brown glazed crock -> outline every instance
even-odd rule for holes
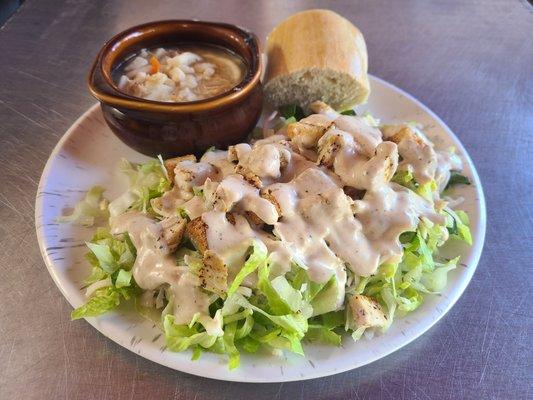
[[[91,94],[100,101],[105,120],[116,136],[129,146],[140,152],[150,156],[161,154],[164,158],[192,153],[199,155],[212,146],[223,149],[229,145],[243,141],[256,124],[262,109],[262,87],[260,82],[261,60],[258,42],[254,34],[236,26],[228,24],[190,20],[169,20],[148,23],[130,28],[118,34],[103,45],[89,73],[88,83]],[[181,43],[202,43],[220,46],[230,49],[243,58],[247,65],[247,71],[242,82],[228,92],[203,100],[191,102],[172,103],[147,100],[128,95],[120,91],[112,78],[112,72],[126,57],[145,48],[177,45]]]

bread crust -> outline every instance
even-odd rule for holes
[[[368,62],[366,46],[362,33],[348,20],[329,10],[308,10],[296,14],[281,22],[270,34],[267,39],[268,66],[265,90],[268,98],[275,98],[274,93],[268,94],[274,90],[278,90],[276,82],[291,75],[298,76],[302,85],[302,70],[304,86],[306,73],[313,74],[324,74],[334,72],[343,80],[353,80],[359,89],[357,94],[351,98],[347,98],[342,106],[349,107],[366,101],[370,90],[367,76]],[[320,99],[308,99],[309,103]],[[331,104],[337,108],[342,104]],[[320,90],[327,91],[327,86]]]

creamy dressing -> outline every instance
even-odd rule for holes
[[[388,185],[384,185],[375,190],[367,191],[363,199],[355,202],[356,215],[363,225],[364,234],[370,241],[372,247],[379,256],[378,263],[393,262],[399,262],[402,255],[402,249],[399,239],[400,233],[416,230],[420,217],[425,217],[432,221],[440,224],[444,223],[443,217],[435,212],[431,203],[415,193],[399,185],[393,183]]]
[[[338,308],[342,307],[348,267],[357,276],[371,276],[383,262],[400,262],[402,255],[400,233],[416,230],[421,217],[442,225],[444,221],[433,206],[441,200],[437,197],[433,204],[413,192],[390,181],[397,169],[404,168],[412,171],[419,184],[434,178],[440,188],[447,184],[451,169],[462,169],[458,157],[445,152],[435,152],[428,140],[406,135],[396,141],[383,140],[380,130],[368,125],[363,118],[339,115],[330,109],[323,109],[324,115],[315,115],[304,119],[306,124],[330,124],[326,132],[312,143],[308,137],[295,136],[292,140],[282,134],[273,135],[252,144],[243,143],[230,147],[228,151],[209,151],[197,162],[188,160],[178,163],[175,169],[174,188],[153,202],[154,210],[164,217],[175,216],[178,208],[184,209],[191,220],[200,218],[205,228],[205,242],[208,250],[220,258],[228,271],[228,283],[231,283],[246,261],[253,240],[260,240],[267,246],[271,267],[271,278],[286,274],[294,262],[305,269],[313,282],[325,283],[334,275],[338,283]],[[162,236],[162,224],[140,213],[130,212],[112,219],[112,233],[129,232],[138,254],[133,270],[135,281],[145,290],[155,290],[168,284],[174,300],[174,314],[180,323],[188,323],[196,312],[201,312],[201,323],[215,330],[218,323],[208,316],[209,295],[199,287],[198,278],[184,267],[178,266]],[[353,200],[344,192],[347,187],[365,191],[361,200]],[[254,272],[242,284],[253,289],[258,277]],[[386,140],[406,127],[401,126],[387,131]],[[191,190],[197,186],[203,193],[194,197]],[[399,164],[399,153],[403,159]]]
[[[186,202],[181,205],[181,208],[185,211],[187,215],[191,220],[201,216],[205,212],[207,211],[204,200],[199,196],[195,196]]]
[[[384,136],[393,140],[398,146],[398,152],[402,159],[397,169],[410,172],[419,184],[426,184],[434,179],[438,161],[433,145],[422,133],[412,126],[403,124],[395,126],[388,126],[383,129]]]
[[[275,223],[279,217],[275,206],[270,202],[259,195],[259,190],[244,180],[242,176],[237,174],[233,174],[225,178],[218,186],[215,193],[214,208],[217,210],[226,212],[230,211],[235,207],[243,211],[253,212],[257,216],[266,223],[271,225]]]
[[[161,196],[157,198],[151,199],[151,204],[155,211],[162,216],[167,217],[175,216],[179,207],[192,197],[192,193],[183,190],[175,186],[173,189],[166,192]]]
[[[174,182],[175,186],[185,191],[192,191],[192,188],[203,185],[207,178],[216,179],[219,175],[217,168],[211,164],[206,162],[197,162],[189,160],[185,160],[177,164],[174,170],[175,175]]]
[[[343,182],[345,186],[353,187],[357,189],[368,190],[381,186],[387,183],[391,178],[398,165],[398,152],[395,144],[391,142],[384,142],[379,144],[376,148],[375,155],[369,158],[358,152],[357,148],[353,142],[347,141],[345,146],[343,146],[337,155],[333,163],[333,169]]]
[[[398,145],[398,151],[403,159],[398,167],[402,170],[405,170],[411,172],[418,183],[424,184],[434,179],[435,173],[437,166],[437,158],[434,149],[429,145],[420,145],[417,141],[409,139],[402,139]]]
[[[212,151],[208,151],[204,154],[200,160],[202,163],[207,163],[217,168],[220,177],[222,177],[232,173],[234,173],[235,166],[228,159],[228,151],[214,150]]]
[[[344,131],[353,136],[355,142],[358,143],[363,153],[368,157],[373,156],[376,148],[382,141],[382,136],[379,130],[368,125],[363,118],[358,117],[341,115],[333,121],[337,129]]]
[[[282,218],[274,226],[274,233],[283,241],[293,244],[296,253],[295,258],[307,267],[310,278],[315,281],[324,283],[334,274],[344,270],[345,261],[358,275],[367,275],[375,270],[378,257],[372,250],[363,234],[360,222],[355,219],[352,212],[350,200],[331,178],[318,168],[309,168],[290,183],[271,185],[270,191],[280,205],[282,212]]]
[[[245,262],[248,249],[252,245],[252,240],[258,236],[253,230],[247,220],[242,215],[234,215],[234,219],[233,223],[229,221],[225,212],[217,211],[210,211],[203,214],[201,218],[207,227],[207,238],[208,248],[215,253],[221,258],[228,269],[228,281],[231,282]],[[251,278],[243,283],[250,283]]]
[[[113,218],[110,220],[112,234],[128,233],[137,251],[137,256],[132,270],[135,281],[142,289],[153,290],[168,284],[172,294],[173,312],[176,324],[187,324],[196,313],[208,314],[209,296],[199,288],[198,278],[189,272],[187,267],[177,265],[175,257],[168,252],[168,248],[162,237],[163,233],[161,224],[142,213],[132,211]]]
[[[460,171],[464,168],[461,159],[457,155],[450,151],[436,151],[436,155],[437,163],[435,174],[435,179],[439,192],[443,191],[447,184],[449,180],[451,175],[451,171]]]

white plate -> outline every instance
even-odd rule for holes
[[[256,382],[277,382],[310,379],[338,373],[362,366],[387,355],[414,340],[442,318],[462,294],[474,273],[483,246],[486,219],[484,198],[478,175],[467,153],[457,138],[435,114],[407,93],[375,77],[371,77],[372,94],[368,103],[360,111],[369,110],[383,121],[419,121],[439,148],[455,146],[465,163],[465,173],[473,180],[473,185],[460,188],[457,192],[466,199],[462,207],[470,215],[472,233],[475,241],[472,247],[458,245],[453,251],[462,255],[461,266],[450,274],[449,285],[441,296],[426,296],[426,300],[420,308],[405,318],[396,321],[388,332],[369,341],[365,340],[354,343],[348,336],[344,339],[342,348],[318,345],[305,345],[306,358],[293,355],[282,358],[264,355],[242,355],[240,369],[228,371],[225,356],[206,353],[197,361],[190,361],[191,353],[174,353],[167,351],[160,331],[151,323],[126,310],[86,320],[110,339],[145,358],[180,371],[211,378],[233,381]],[[99,107],[94,105],[76,121],[59,142],[49,158],[40,181],[36,202],[36,225],[39,244],[46,265],[57,286],[73,307],[80,306],[85,300],[79,284],[88,273],[89,267],[83,256],[85,249],[83,243],[91,237],[93,229],[55,223],[55,218],[78,201],[89,187],[98,184],[108,188],[107,196],[111,197],[117,194],[121,181],[114,172],[121,156],[136,162],[147,158],[130,149],[115,137],[104,122]]]

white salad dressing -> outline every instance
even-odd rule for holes
[[[383,129],[384,136],[396,142],[398,146],[398,152],[402,159],[397,169],[410,172],[419,184],[424,184],[429,182],[434,179],[437,166],[437,157],[432,143],[426,138],[424,134],[414,127],[403,123],[402,125],[388,126]]]
[[[343,182],[345,186],[350,186],[359,189],[371,189],[376,188],[385,184],[389,181],[398,164],[398,152],[395,144],[391,142],[385,142],[381,143],[376,147],[374,157],[368,158],[359,152],[354,143],[349,141],[341,149],[334,160],[333,169]]]
[[[338,187],[334,181],[318,168],[309,168],[289,183],[272,185],[270,189],[272,194],[280,205],[282,212],[282,218],[274,226],[274,233],[284,241],[292,243],[296,252],[295,257],[308,268],[308,273],[311,279],[318,282],[326,282],[333,274],[343,270],[346,262],[358,275],[367,275],[373,271],[379,256],[373,252],[362,232],[361,223],[354,218],[349,197],[345,195],[342,189]]]
[[[219,150],[211,150],[213,151],[208,151],[201,157],[200,161],[206,163],[210,164],[215,167],[216,167],[219,172],[219,176],[223,177],[234,172],[235,165],[231,163],[228,159],[228,152]]]
[[[355,142],[359,144],[362,151],[367,157],[371,157],[374,153],[376,148],[382,141],[382,134],[378,129],[368,125],[363,118],[358,117],[341,115],[333,121],[337,129],[344,131],[353,136]]]
[[[357,276],[371,276],[383,262],[400,262],[402,251],[399,237],[402,232],[415,230],[421,218],[442,224],[444,218],[436,212],[433,204],[415,193],[390,181],[398,166],[399,152],[403,159],[400,165],[411,170],[417,179],[435,178],[440,188],[447,183],[451,169],[460,168],[459,158],[444,152],[434,152],[432,145],[406,137],[396,143],[382,140],[381,131],[367,124],[364,118],[332,115],[307,117],[305,123],[323,123],[333,120],[333,125],[321,136],[316,147],[311,147],[308,137],[296,137],[291,140],[284,135],[277,134],[250,144],[243,143],[230,147],[229,151],[207,151],[198,163],[190,160],[179,162],[175,169],[174,188],[162,196],[154,209],[165,217],[173,208],[175,216],[178,207],[184,210],[191,220],[200,219],[205,229],[205,245],[210,252],[216,254],[227,269],[227,284],[231,283],[244,264],[253,240],[261,240],[267,247],[271,266],[271,278],[286,274],[294,262],[305,269],[313,282],[325,283],[335,275],[338,285],[337,307],[342,307],[348,267]],[[179,323],[188,323],[195,313],[200,312],[205,323],[208,318],[209,294],[199,287],[199,279],[184,267],[178,266],[163,240],[161,223],[138,212],[129,212],[112,219],[112,233],[128,232],[137,250],[137,257],[133,270],[134,279],[143,289],[152,290],[168,284],[174,299],[174,314]],[[361,200],[354,200],[343,191],[347,187],[366,191]],[[254,272],[243,281],[244,286],[254,288],[258,276]]]
[[[271,225],[277,221],[278,215],[276,208],[273,204],[259,195],[259,190],[250,184],[240,175],[236,174],[232,174],[221,181],[217,188],[215,193],[214,208],[220,211],[230,211],[235,207],[240,210],[252,212],[265,222]]]
[[[362,222],[364,234],[370,241],[372,247],[379,256],[379,264],[387,262],[399,262],[402,254],[402,249],[399,239],[400,233],[416,230],[420,217],[427,217],[431,222],[444,223],[444,218],[435,212],[431,203],[415,193],[399,185],[393,183],[379,187],[377,190],[367,191],[363,199],[355,201],[356,217]]]
[[[232,281],[235,276],[243,265],[246,259],[247,252],[251,245],[253,239],[258,236],[253,230],[247,220],[242,215],[233,215],[234,219],[231,222],[225,212],[219,211],[210,211],[203,214],[201,218],[207,227],[207,240],[208,248],[215,253],[221,258],[228,269],[228,280]],[[255,277],[249,277],[243,283],[248,286],[254,286]]]
[[[147,290],[153,290],[165,285],[169,285],[173,300],[173,312],[176,324],[187,324],[196,313],[208,314],[209,298],[208,294],[202,291],[199,286],[198,278],[188,271],[187,266],[178,266],[175,257],[169,251],[162,237],[162,229],[161,224],[142,213],[131,211],[111,219],[111,234],[128,233],[137,251],[137,256],[133,268],[133,277],[140,288]]]
[[[435,181],[437,185],[439,192],[443,191],[450,178],[452,170],[457,171],[461,171],[463,168],[463,164],[460,158],[455,154],[451,151],[436,151],[437,165],[435,173]]]

